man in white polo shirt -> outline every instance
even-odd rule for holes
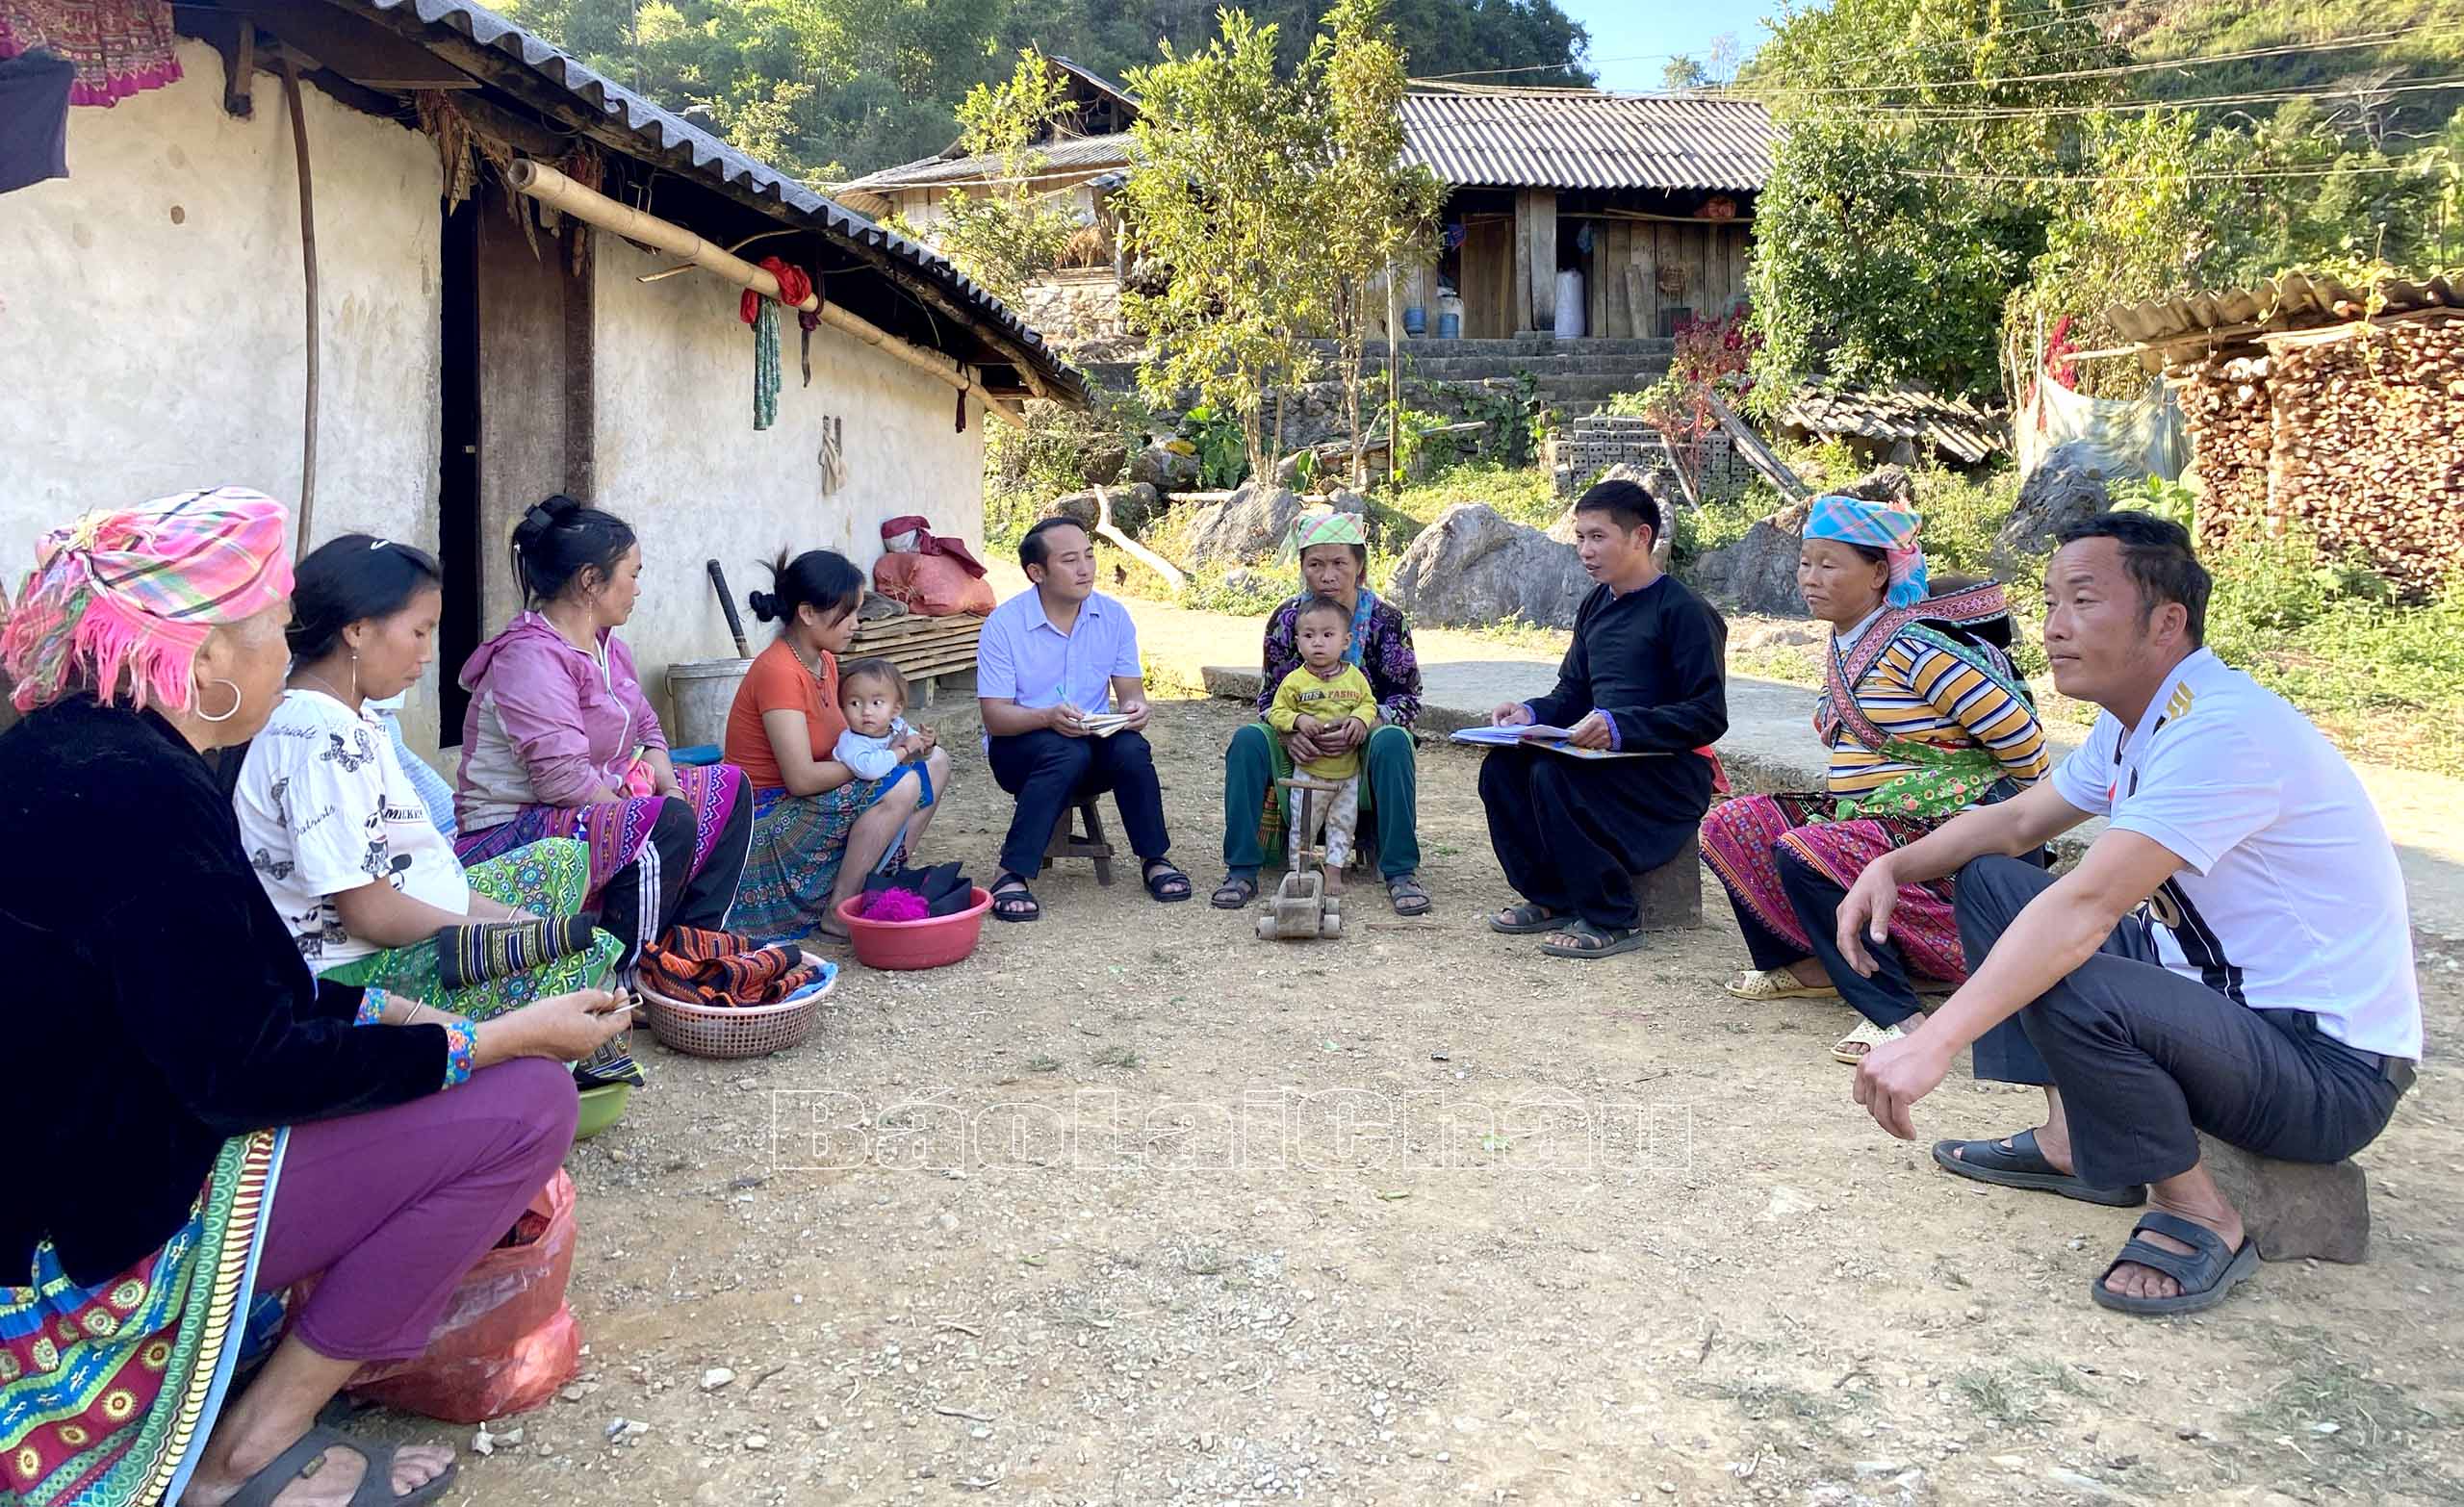
[[[2147,1315],[2211,1307],[2257,1264],[2238,1213],[2201,1164],[2196,1130],[2268,1157],[2322,1162],[2343,1160],[2374,1139],[2411,1082],[2423,1036],[2405,896],[2396,856],[2375,810],[2346,761],[2297,710],[2201,647],[2210,581],[2182,527],[2143,513],[2105,513],[2069,526],[2047,569],[2045,646],[2059,690],[2105,708],[2088,742],[2044,781],[2010,801],[1965,813],[1866,870],[1838,909],[1838,948],[1861,972],[1872,967],[1864,938],[1883,939],[1898,886],[1955,874],[1955,907],[1972,975],[1921,1028],[1871,1051],[1859,1068],[1854,1095],[1890,1134],[1912,1139],[1910,1107],[1940,1084],[1957,1050],[1973,1044],[1978,1078],[2046,1086],[2046,1123],[2003,1139],[1938,1142],[1936,1162],[1960,1176],[2111,1205],[2153,1204],[2091,1295],[2103,1306]],[[2074,871],[2059,879],[2015,857],[2097,814],[2112,820]]]

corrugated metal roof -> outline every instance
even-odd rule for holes
[[[683,167],[721,186],[741,186],[796,212],[823,233],[847,243],[882,250],[918,271],[960,303],[975,308],[1025,350],[1040,375],[1063,393],[1085,399],[1084,378],[1050,350],[1040,335],[994,296],[978,287],[942,257],[791,179],[590,68],[554,46],[469,0],[335,0],[339,4],[379,13],[409,13],[428,26],[451,29],[513,60],[642,141],[641,159],[673,168]]]
[[[956,157],[935,156],[880,170],[840,186],[840,192],[879,193],[991,180],[1003,171],[1002,158],[993,154]],[[1063,139],[1033,150],[1042,163],[1037,176],[1065,176],[1082,172],[1091,174],[1128,165],[1133,139],[1128,132]]]
[[[2128,343],[2156,345],[2207,334],[2220,344],[2249,340],[2266,333],[2290,331],[2430,308],[2464,306],[2464,286],[2442,275],[2425,281],[2386,278],[2370,288],[2354,288],[2328,274],[2292,270],[2250,288],[2202,293],[2108,308],[2103,317]]]
[[[2008,447],[2007,414],[1979,409],[1964,400],[1944,398],[1913,384],[1886,390],[1815,386],[1800,387],[1779,418],[1779,425],[1826,436],[1847,435],[1888,443],[1905,440],[1931,447],[1969,465]]]
[[[1695,94],[1621,94],[1589,90],[1421,87],[1406,94],[1402,106],[1407,157],[1454,186],[1758,191],[1771,171],[1775,135],[1766,108],[1752,100]]]

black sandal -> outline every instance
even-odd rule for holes
[[[1426,913],[1432,907],[1431,897],[1414,874],[1403,874],[1388,880],[1386,883],[1395,913],[1399,916],[1416,917]]]
[[[2040,1153],[2033,1128],[2002,1139],[1946,1140],[1936,1142],[1932,1153],[1938,1164],[1957,1175],[1995,1186],[2052,1192],[2084,1202],[2110,1207],[2134,1207],[2145,1202],[2144,1185],[2109,1188],[2092,1187],[2074,1174],[2059,1172]]]
[[[362,1476],[345,1507],[417,1507],[440,1496],[453,1484],[459,1462],[449,1462],[436,1477],[407,1493],[396,1494],[392,1482],[396,1445],[360,1442],[328,1426],[312,1426],[301,1438],[241,1486],[226,1507],[270,1507],[283,1491],[322,1463],[324,1452],[338,1446],[359,1455],[365,1463]]]
[[[2091,1288],[2093,1302],[2115,1311],[2146,1316],[2192,1313],[2214,1306],[2255,1268],[2260,1259],[2255,1242],[2246,1234],[2239,1250],[2228,1250],[2219,1235],[2190,1220],[2153,1209],[2141,1216],[2130,1239]],[[2172,1277],[2182,1290],[2169,1297],[2145,1297],[2114,1292],[2105,1286],[2116,1267],[2129,1262]],[[2141,1233],[2152,1231],[2193,1246],[2191,1255],[2167,1250],[2138,1238]]]
[[[1565,916],[1561,913],[1533,903],[1524,903],[1489,916],[1486,923],[1491,931],[1506,934],[1529,934],[1559,930]]]
[[[1144,862],[1142,868],[1142,880],[1151,898],[1160,903],[1175,903],[1190,900],[1194,892],[1192,883],[1187,875],[1167,859],[1159,857]]]
[[[1558,929],[1557,934],[1540,943],[1541,951],[1552,957],[1581,958],[1600,958],[1618,956],[1646,946],[1645,934],[1638,929],[1606,929],[1578,918],[1571,924]]]
[[[1211,903],[1215,908],[1233,910],[1245,908],[1258,896],[1260,886],[1256,878],[1228,873],[1225,879],[1213,893]]]
[[[1011,870],[997,874],[991,891],[991,914],[996,920],[1016,923],[1032,922],[1040,918],[1040,906],[1030,890],[1026,879]]]

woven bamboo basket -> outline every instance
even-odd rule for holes
[[[738,1059],[757,1057],[792,1048],[804,1042],[839,980],[836,966],[806,952],[806,963],[825,969],[826,981],[820,991],[787,1004],[740,1008],[712,1008],[664,996],[645,981],[635,986],[648,1012],[651,1031],[657,1041],[676,1052],[708,1059]]]

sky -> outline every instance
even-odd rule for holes
[[[1733,34],[1742,51],[1749,54],[1767,33],[1760,20],[1779,12],[1779,5],[1761,0],[1558,0],[1562,10],[1589,30],[1591,59],[1604,89],[1643,89],[1658,88],[1668,54],[1684,53],[1703,58],[1722,33]]]

